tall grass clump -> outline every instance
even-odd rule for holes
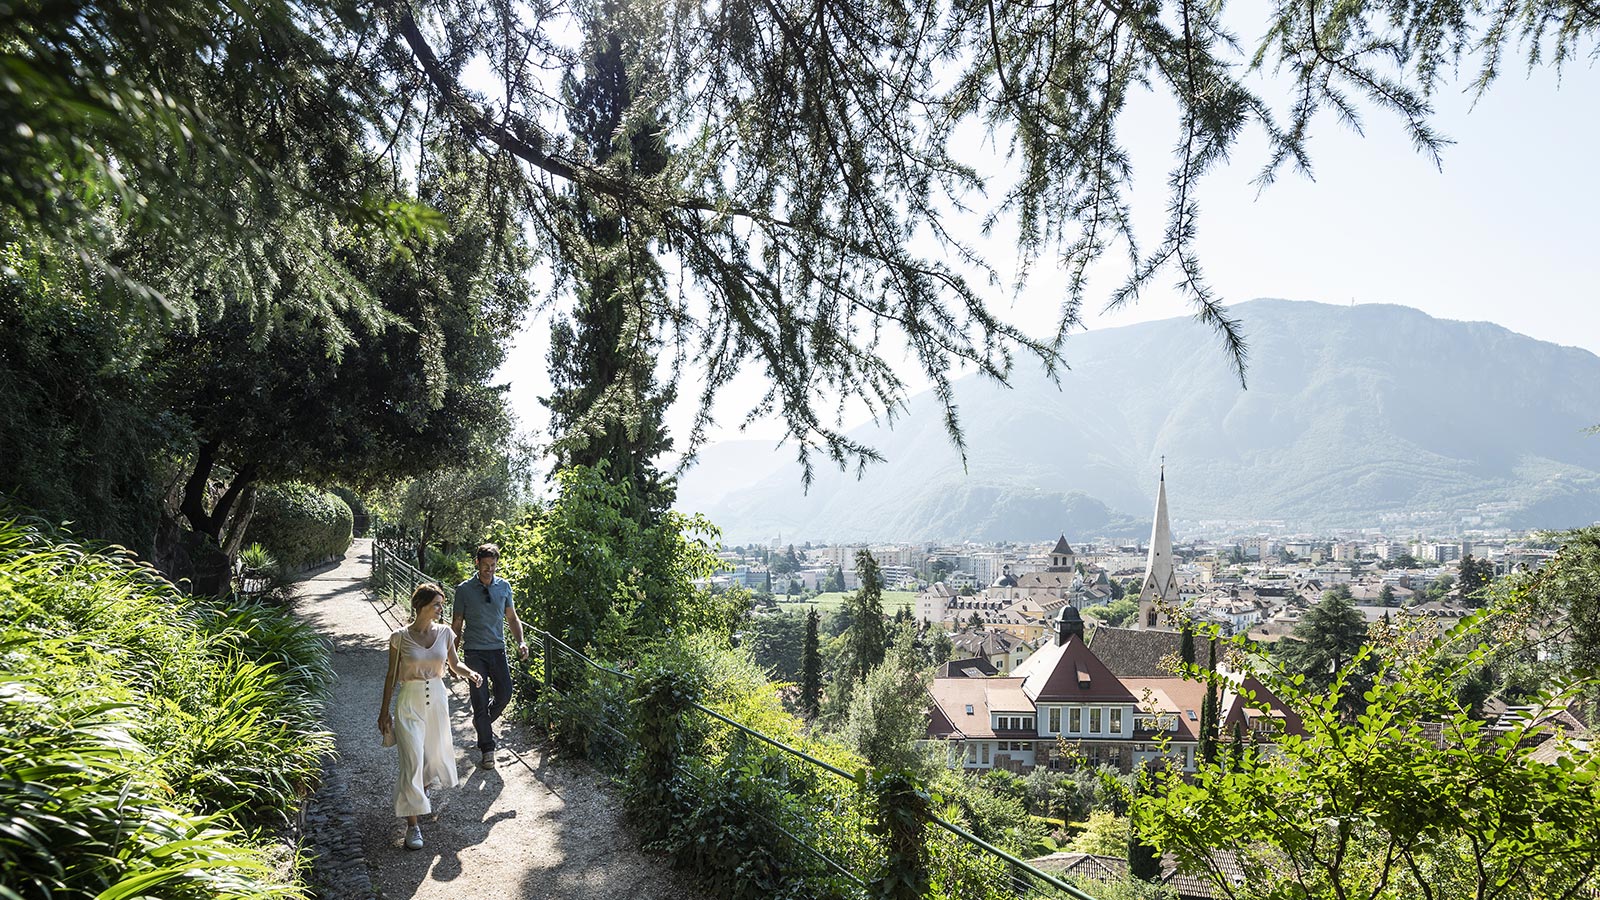
[[[0,602],[9,614],[0,629],[0,862],[0,898],[297,897],[303,893],[276,862],[271,833],[284,826],[313,785],[332,738],[320,727],[322,703],[331,679],[326,647],[314,633],[275,607],[191,598],[120,549],[90,550],[73,544],[39,526],[0,513]]]

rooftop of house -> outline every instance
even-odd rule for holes
[[[978,630],[960,632],[952,636],[952,643],[956,651],[969,656],[992,656],[1012,653],[1024,648],[1026,643],[1023,639],[1007,632],[999,631]]]
[[[1065,641],[1053,640],[1039,649],[1016,669],[1014,674],[1024,678],[1023,691],[1036,702],[1112,702],[1133,703],[1136,699],[1084,642],[1080,635],[1072,634]]]
[[[1034,706],[1022,692],[1020,678],[955,678],[934,678],[929,684],[928,692],[936,707],[928,725],[929,737],[995,738],[990,713],[1033,713]]]
[[[1135,697],[1141,712],[1177,715],[1177,730],[1165,733],[1175,742],[1197,742],[1199,733],[1199,714],[1206,690],[1204,682],[1171,676],[1144,678],[1122,678],[1122,682]]]
[[[1059,852],[1028,860],[1029,864],[1047,873],[1072,877],[1086,878],[1106,883],[1122,882],[1128,875],[1128,865],[1125,857],[1100,855],[1074,852]]]
[[[1176,632],[1154,631],[1098,626],[1088,636],[1088,646],[1106,667],[1118,677],[1154,677],[1171,675],[1175,670],[1163,660],[1178,659],[1181,653],[1182,635]]]
[[[971,657],[947,661],[937,671],[935,676],[941,678],[978,677],[988,677],[998,674],[996,669],[985,657]]]

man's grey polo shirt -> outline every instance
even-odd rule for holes
[[[456,586],[454,597],[454,612],[464,616],[462,650],[505,650],[504,625],[507,608],[513,606],[512,589],[507,580],[496,576],[487,587],[476,575]]]

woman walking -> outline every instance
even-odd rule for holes
[[[412,850],[422,849],[423,843],[418,817],[433,812],[428,790],[458,785],[447,695],[442,678],[445,668],[477,687],[482,681],[480,674],[460,664],[454,648],[455,635],[442,621],[445,593],[437,584],[422,584],[412,594],[413,623],[390,634],[388,668],[378,726],[387,739],[391,733],[399,754],[399,777],[395,793],[395,813],[408,822],[405,846]]]

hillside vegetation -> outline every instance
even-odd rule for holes
[[[332,743],[320,724],[322,700],[331,678],[326,647],[313,632],[280,609],[251,603],[224,608],[215,601],[188,596],[122,550],[86,550],[23,520],[0,517],[0,599],[8,613],[0,637],[6,658],[0,693],[0,896],[88,898],[257,898],[301,896],[290,851],[271,840],[308,792]]]

